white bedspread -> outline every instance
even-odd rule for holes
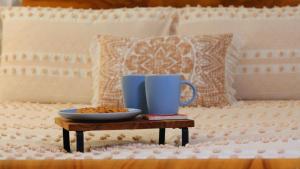
[[[78,107],[84,105],[19,103],[14,102],[6,103],[0,103],[0,159],[125,159],[134,158],[138,159],[153,158],[163,159],[168,158],[179,158],[177,159],[194,158],[204,159],[209,158],[253,158],[257,157],[270,158],[300,158],[300,101],[261,101],[259,102],[240,102],[234,106],[223,108],[189,108],[181,109],[181,113],[187,113],[190,118],[195,120],[195,127],[190,129],[190,143],[185,147],[180,146],[181,131],[178,129],[166,129],[166,145],[163,146],[157,145],[158,139],[158,129],[139,130],[103,131],[85,132],[85,145],[86,153],[65,153],[62,147],[62,132],[60,128],[54,124],[54,117],[58,116],[57,113],[59,109],[73,107]],[[71,135],[72,149],[75,150],[75,141],[74,134],[72,131]]]

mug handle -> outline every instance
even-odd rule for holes
[[[191,87],[193,94],[191,99],[185,102],[180,102],[180,106],[187,106],[191,104],[196,98],[196,93],[197,95],[196,90],[196,89],[193,84],[192,85],[189,81],[183,80],[182,82],[181,80],[181,85],[185,84]]]

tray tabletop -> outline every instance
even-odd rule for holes
[[[67,130],[72,131],[81,131],[102,130],[111,130],[132,129],[141,129],[162,128],[177,128],[194,127],[194,120],[187,119],[181,120],[158,120],[156,121],[152,120],[140,119],[136,119],[124,121],[103,121],[105,122],[99,121],[73,121],[60,117],[56,117],[55,119],[55,123],[61,127]]]

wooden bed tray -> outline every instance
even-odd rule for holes
[[[45,168],[50,169],[62,168],[66,169],[73,168],[98,168],[115,169],[119,168],[126,169],[163,169],[167,168],[174,169],[182,168],[197,169],[277,169],[300,169],[300,159],[218,159],[196,160],[195,159],[183,160],[170,159],[166,160],[109,160],[43,160],[45,161],[35,160],[30,161],[26,160],[6,161],[0,161],[0,169],[14,168],[19,169]],[[215,7],[220,5],[227,6],[234,5],[232,6],[258,7],[288,6],[286,5],[294,6],[300,4],[300,0],[23,0],[23,6],[30,6],[53,7],[93,8],[94,9],[106,9],[126,7],[142,7],[165,6],[182,7],[187,5],[194,6],[198,5],[205,6],[211,6]]]
[[[69,131],[76,131],[76,143],[77,151],[84,152],[84,131],[109,130],[120,130],[143,129],[159,129],[159,144],[165,144],[165,132],[166,128],[180,128],[182,131],[182,146],[185,146],[189,141],[189,136],[188,127],[194,127],[194,121],[189,119],[179,120],[164,120],[154,121],[142,119],[134,119],[126,121],[110,122],[104,122],[98,123],[100,122],[87,121],[79,122],[69,120],[61,117],[55,118],[55,123],[62,128],[63,134],[63,147],[67,152],[71,152],[70,145],[70,136]]]

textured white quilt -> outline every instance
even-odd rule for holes
[[[195,120],[196,126],[190,129],[190,143],[185,147],[180,146],[181,131],[178,129],[166,129],[166,145],[163,146],[157,145],[158,139],[158,130],[151,130],[105,131],[85,132],[85,145],[86,153],[65,153],[62,147],[62,132],[60,128],[54,124],[54,117],[58,116],[57,113],[59,109],[74,107],[79,107],[84,105],[19,103],[14,102],[0,103],[0,159],[125,159],[134,158],[138,159],[153,158],[163,159],[168,158],[176,158],[180,159],[191,158],[197,158],[201,159],[212,158],[253,158],[257,157],[270,158],[300,158],[300,101],[260,101],[258,102],[240,102],[236,105],[224,108],[187,108],[181,109],[181,113],[187,113],[190,118]],[[75,150],[75,142],[74,133],[71,133],[72,150]]]

